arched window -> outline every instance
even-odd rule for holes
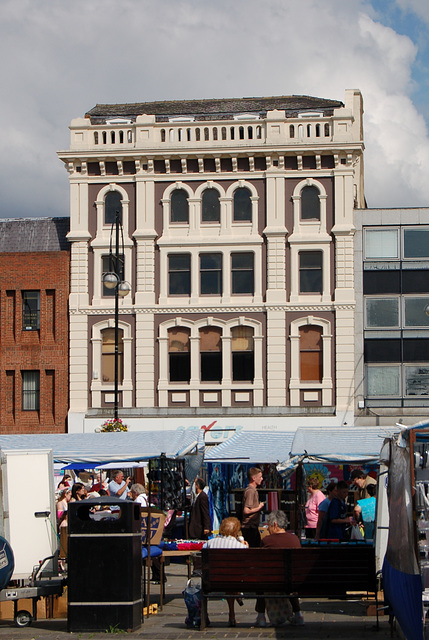
[[[215,126],[213,129],[213,140],[216,141],[218,140],[218,130]]]
[[[226,127],[222,127],[221,132],[221,134],[222,140],[226,140],[227,138],[227,131]]]
[[[212,188],[209,188],[204,190],[202,197],[202,222],[220,222],[220,207],[219,194],[217,190]]]
[[[231,329],[231,335],[232,339],[231,343],[232,353],[232,377],[233,381],[249,381],[253,382],[254,378],[254,330],[250,327],[240,325]]]
[[[161,129],[161,142],[165,142],[166,140],[166,133],[165,129]]]
[[[206,128],[204,128],[204,140],[207,141],[209,140],[209,130],[206,126]]]
[[[170,219],[172,223],[189,223],[189,214],[188,195],[186,191],[182,189],[175,189],[171,196],[171,215]]]
[[[190,360],[190,330],[183,327],[173,327],[168,330],[169,371],[169,378],[170,382],[185,382],[189,383],[191,371]]]
[[[114,223],[116,218],[116,212],[120,213],[119,214],[119,219],[122,223],[122,205],[121,194],[117,191],[108,191],[105,197],[104,220],[105,224],[109,225]]]
[[[102,383],[113,384],[115,381],[115,328],[104,328],[101,332],[102,342],[101,364],[102,378]],[[118,381],[120,385],[123,381],[123,330],[118,328]]]
[[[233,218],[235,222],[240,221],[252,221],[252,210],[251,193],[248,188],[243,187],[235,190],[234,193],[233,214]]]
[[[222,378],[222,329],[214,327],[205,327],[199,330],[200,340],[200,360],[201,382],[221,382]]]
[[[99,134],[96,130],[96,132],[94,132],[94,144],[98,145],[99,141]]]
[[[295,129],[294,125],[290,125],[289,128],[289,135],[292,140],[295,136]]]
[[[301,192],[301,220],[320,220],[320,209],[319,190],[314,186],[305,186]]]
[[[299,328],[300,344],[300,377],[301,381],[316,382],[322,382],[323,372],[323,363],[322,330],[319,326],[307,325]]]

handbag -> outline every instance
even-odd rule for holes
[[[192,583],[192,579],[189,579],[185,588],[182,594],[184,598],[188,613],[185,622],[186,626],[189,628],[199,629],[201,622],[201,615],[202,593],[201,588],[196,586]]]

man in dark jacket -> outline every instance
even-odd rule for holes
[[[196,477],[195,484],[196,498],[191,510],[189,528],[189,537],[192,539],[207,540],[212,529],[212,525],[210,517],[209,502],[208,495],[204,492],[205,484],[204,479]]]

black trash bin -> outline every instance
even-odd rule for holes
[[[141,510],[139,504],[106,496],[69,503],[68,512],[68,632],[135,630],[142,625],[142,567]]]

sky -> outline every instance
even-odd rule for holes
[[[0,0],[1,97],[0,102],[0,217],[69,216],[69,190],[67,172],[55,152],[69,148],[69,125],[72,118],[81,117],[97,103],[143,102],[156,100],[289,95],[307,95],[345,101],[345,89],[360,89],[364,98],[365,156],[365,191],[368,207],[429,207],[429,0],[236,0],[31,0]]]

